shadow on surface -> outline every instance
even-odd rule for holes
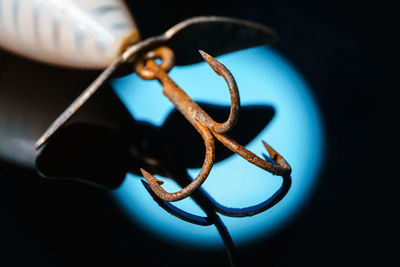
[[[201,137],[191,125],[177,110],[173,110],[160,128],[149,124],[131,121],[124,129],[114,130],[102,126],[86,124],[73,124],[62,129],[54,137],[42,150],[36,162],[38,171],[45,177],[58,178],[72,178],[112,188],[116,188],[122,183],[128,171],[140,175],[140,168],[144,168],[152,173],[163,175],[168,175],[172,165],[176,168],[200,168],[203,162],[204,150],[204,143]],[[273,108],[268,106],[250,106],[241,108],[239,121],[229,135],[240,143],[244,145],[251,141],[272,119],[274,112]],[[229,112],[229,107],[201,104],[203,108],[218,121],[223,120]],[[232,155],[231,151],[223,147],[220,143],[216,141],[216,162],[221,161]]]

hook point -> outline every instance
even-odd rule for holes
[[[218,75],[222,75],[221,70],[219,69],[221,69],[223,65],[216,59],[207,53],[202,50],[199,50],[199,52],[203,58],[208,64]]]
[[[143,176],[145,177],[149,184],[153,184],[157,183],[158,185],[162,185],[164,182],[156,178],[150,174],[150,173],[145,170],[141,168],[140,169],[140,170]]]
[[[200,53],[204,60],[208,61],[208,58],[211,57],[212,58],[210,55],[202,50],[198,50],[199,54]]]
[[[268,152],[269,155],[271,159],[273,159],[275,162],[278,154],[268,143],[266,143],[263,139],[262,142],[264,146]]]

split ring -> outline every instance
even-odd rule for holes
[[[135,70],[138,75],[142,78],[146,80],[152,80],[157,78],[157,74],[153,71],[146,67],[147,60],[162,59],[160,66],[167,74],[171,70],[175,63],[175,57],[173,51],[169,48],[165,46],[161,46],[142,55],[136,63]]]

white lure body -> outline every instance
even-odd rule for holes
[[[21,55],[44,62],[68,67],[101,69],[106,67],[118,57],[128,44],[137,43],[140,39],[138,29],[124,2],[120,0],[0,0],[0,47]]]

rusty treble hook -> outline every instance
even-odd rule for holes
[[[231,97],[231,106],[229,118],[226,122],[222,123],[216,122],[196,103],[169,77],[167,73],[174,65],[174,54],[172,50],[167,47],[163,46],[144,54],[136,63],[136,73],[142,78],[148,80],[157,79],[163,85],[163,93],[195,128],[200,134],[204,141],[206,149],[206,153],[204,162],[199,174],[190,184],[179,191],[174,193],[167,192],[160,186],[164,183],[143,169],[140,170],[152,189],[158,197],[166,201],[176,201],[187,197],[203,183],[210,172],[214,162],[215,156],[214,136],[226,147],[251,163],[275,175],[280,175],[282,176],[291,174],[291,168],[284,158],[265,142],[262,141],[270,156],[277,164],[262,159],[235,141],[225,134],[234,126],[237,120],[240,106],[240,100],[236,82],[229,70],[222,64],[213,57],[202,51],[200,53],[204,59],[215,72],[224,78],[228,85]],[[162,59],[160,66],[153,59]]]

